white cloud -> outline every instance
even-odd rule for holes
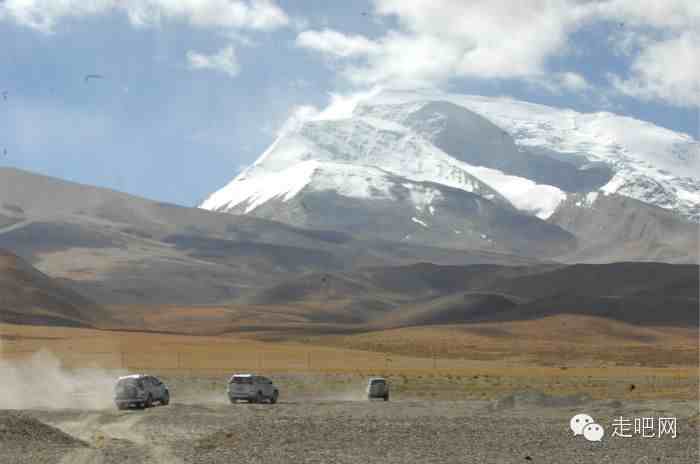
[[[571,72],[564,72],[557,76],[559,80],[561,85],[566,89],[575,92],[582,92],[590,89],[590,85],[583,76],[577,73]]]
[[[159,24],[163,18],[182,21],[198,27],[238,28],[267,30],[286,26],[289,22],[288,15],[272,0],[59,0],[5,0],[0,8],[0,19],[10,19],[19,24],[48,33],[61,21],[65,19],[101,15],[120,10],[126,14],[134,26],[150,26]]]
[[[368,90],[343,94],[337,93],[329,93],[330,100],[325,108],[321,110],[315,106],[311,105],[297,105],[292,108],[287,118],[279,130],[275,132],[277,137],[298,130],[306,121],[331,120],[337,120],[351,117],[353,112],[359,103],[365,100],[368,100],[380,93],[383,88],[376,86]]]
[[[356,35],[352,36],[328,29],[320,31],[309,30],[299,33],[296,39],[296,46],[316,51],[329,55],[337,57],[347,57],[368,55],[379,51],[379,45],[363,36]]]
[[[648,26],[659,29],[689,29],[697,26],[700,15],[700,2],[693,0],[605,0],[607,1],[592,2],[589,6],[593,17],[621,22],[626,27]]]
[[[369,100],[380,93],[382,89],[379,85],[374,87],[366,91],[355,92],[346,94],[333,93],[329,94],[330,98],[330,102],[326,108],[316,114],[314,119],[319,120],[335,120],[349,118],[359,103],[365,100]]]
[[[438,85],[458,77],[541,79],[547,75],[546,60],[567,47],[568,34],[579,26],[586,16],[587,9],[574,0],[534,0],[530,2],[514,2],[507,0],[375,0],[375,14],[396,17],[401,30],[390,30],[374,41],[358,35],[350,36],[334,30],[306,31],[298,35],[297,45],[340,58],[364,58],[360,63],[356,59],[342,70],[343,75],[356,84],[383,84],[395,87],[408,87]]]
[[[620,38],[621,43],[612,45],[613,51],[631,57],[631,76],[625,79],[615,75],[613,81],[617,90],[643,99],[655,99],[676,105],[688,104],[687,96],[697,89],[697,58],[700,52],[694,33],[700,23],[700,2],[696,0],[534,0],[527,2],[514,2],[510,0],[374,0],[375,15],[394,18],[398,27],[375,39],[328,29],[304,31],[297,38],[297,45],[335,58],[344,63],[339,72],[352,83],[364,86],[378,84],[394,87],[420,87],[439,86],[458,78],[515,79],[544,87],[553,92],[590,92],[593,88],[584,76],[568,70],[553,72],[548,65],[554,58],[571,53],[585,44],[572,44],[572,34],[583,27],[596,23],[609,23],[616,26],[610,34]],[[689,56],[685,63],[672,63],[674,57]]]
[[[576,94],[581,94],[591,91],[594,87],[581,75],[574,72],[561,72],[557,73],[553,72],[546,75],[529,78],[525,78],[524,82],[543,89],[555,95],[560,95],[564,92],[568,92]]]
[[[609,35],[608,42],[614,54],[629,57],[636,56],[642,49],[647,47],[654,39],[648,34],[642,34],[637,30],[623,26]]]
[[[300,105],[292,108],[290,113],[287,119],[277,131],[275,131],[275,135],[279,136],[296,131],[302,126],[304,122],[315,119],[319,113],[319,109],[312,105]]]
[[[615,88],[625,94],[645,100],[655,100],[664,101],[679,106],[700,106],[700,32],[686,32],[678,37],[655,41],[645,47],[631,65],[630,77],[623,79],[616,75],[611,75],[610,79]]]
[[[429,35],[414,36],[391,31],[381,41],[381,51],[367,57],[366,65],[353,65],[345,69],[344,74],[348,79],[355,83],[368,85],[375,84],[389,85],[395,87],[421,87],[444,82],[452,77],[456,77],[460,75],[457,67],[462,51],[452,43]]]
[[[610,82],[618,92],[646,101],[654,100],[681,107],[700,106],[700,2],[693,0],[609,0],[595,5],[596,14],[601,18],[620,23],[622,32],[615,35],[621,38],[615,49],[617,53],[632,57],[632,62],[627,77],[614,74],[609,75]]]
[[[521,78],[544,75],[546,59],[564,49],[570,32],[577,28],[585,16],[586,10],[573,0],[534,0],[530,2],[514,2],[506,0],[376,0],[376,13],[395,16],[403,29],[399,32],[391,31],[380,40],[383,52],[380,57],[369,59],[367,69],[356,69],[354,73],[356,81],[366,75],[374,81],[444,81],[454,77],[504,78]]]
[[[72,18],[102,14],[115,6],[115,0],[99,0],[91,1],[69,0],[60,1],[42,0],[5,0],[0,6],[0,19],[7,19],[12,20],[19,24],[44,32],[50,32],[59,19]]]
[[[231,45],[213,54],[208,55],[192,51],[187,52],[188,63],[191,69],[207,69],[214,70],[225,73],[232,77],[236,76],[240,70],[236,57],[234,49]]]

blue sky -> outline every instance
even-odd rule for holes
[[[583,111],[611,111],[645,120],[698,137],[700,33],[691,26],[700,16],[699,1],[643,2],[647,0],[614,0],[595,2],[534,0],[528,9],[512,7],[513,2],[452,0],[380,0],[365,2],[238,0],[99,0],[93,1],[6,0],[0,4],[0,90],[7,92],[7,100],[0,100],[0,145],[8,151],[0,164],[191,206],[230,180],[241,167],[253,162],[274,139],[276,132],[297,108],[306,104],[320,109],[328,104],[330,94],[350,95],[378,86],[389,88],[433,87],[454,92],[500,95]],[[105,79],[84,80],[85,74],[101,73]]]

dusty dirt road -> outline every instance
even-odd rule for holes
[[[540,394],[518,394],[496,401],[436,401],[400,400],[387,402],[347,401],[283,401],[275,405],[223,404],[173,404],[144,411],[88,410],[54,410],[0,411],[0,463],[118,464],[135,463],[175,464],[184,463],[368,463],[375,462],[398,463],[414,462],[427,463],[693,463],[700,462],[698,435],[698,406],[696,402],[664,400],[643,402],[591,401],[580,399],[555,400]],[[629,419],[647,417],[675,417],[677,421],[676,439],[667,434],[657,438],[643,438],[638,434],[631,438],[612,437],[613,423],[620,416]],[[606,434],[601,442],[589,442],[582,436],[574,436],[569,427],[569,418],[578,413],[587,413],[605,428]]]

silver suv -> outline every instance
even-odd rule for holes
[[[366,391],[369,400],[376,398],[381,398],[385,401],[388,401],[390,394],[389,389],[389,385],[385,378],[378,377],[374,377],[369,379]]]
[[[267,401],[271,404],[276,404],[280,393],[271,380],[265,377],[251,374],[234,374],[229,380],[227,392],[230,400],[232,404],[239,400],[244,400],[253,403],[260,403]]]
[[[170,400],[170,395],[167,386],[156,377],[140,374],[119,377],[115,386],[115,402],[118,409],[123,410],[131,407],[146,408],[152,407],[156,402],[162,405],[168,405]]]

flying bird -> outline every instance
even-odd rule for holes
[[[99,74],[89,74],[84,77],[84,81],[87,82],[91,79],[102,79],[105,77]]]

